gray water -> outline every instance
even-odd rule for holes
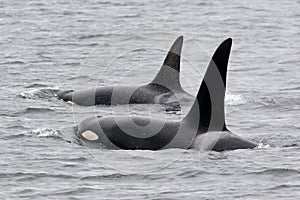
[[[27,1],[0,1],[1,94],[0,99],[1,132],[0,139],[0,199],[191,199],[300,199],[300,140],[299,136],[300,102],[300,50],[300,0],[278,1],[205,1],[101,1],[83,0]],[[159,151],[117,151],[86,148],[77,144],[74,138],[74,127],[84,118],[93,114],[110,115],[113,108],[102,106],[86,108],[57,100],[55,95],[59,90],[87,88],[99,85],[126,84],[140,84],[151,81],[158,70],[169,46],[180,35],[185,35],[181,79],[184,88],[193,95],[197,90],[210,56],[219,43],[228,37],[234,38],[229,68],[226,102],[226,119],[229,129],[246,139],[259,143],[259,148],[250,150],[238,150],[219,153],[172,149]],[[179,119],[187,112],[189,105],[183,106],[182,111],[166,112],[162,106],[131,105],[130,113],[136,115],[153,115],[159,118]],[[126,111],[127,107],[119,107],[121,111]]]

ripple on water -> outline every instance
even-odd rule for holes
[[[271,187],[267,190],[277,190],[275,191],[282,189],[296,188],[294,189],[300,188],[300,185],[285,184],[281,184],[273,187]]]
[[[27,99],[48,99],[52,98],[56,96],[57,92],[59,92],[59,89],[57,88],[45,88],[41,89],[37,87],[30,87],[30,88],[26,90],[19,93],[18,95],[20,98]]]
[[[33,107],[29,107],[31,108],[26,108],[25,111],[23,111],[24,114],[39,113],[49,112],[53,112],[56,110],[49,108],[43,108]]]
[[[249,101],[248,99],[244,97],[240,94],[234,94],[226,93],[225,100],[225,104],[228,105],[243,105],[248,103]]]
[[[87,176],[83,177],[79,180],[92,180],[96,181],[94,180],[110,179],[126,179],[130,178],[128,179],[134,178],[134,179],[138,178],[141,179],[145,177],[145,175],[139,174],[124,174],[118,173],[115,173],[111,174],[105,174],[101,175]]]
[[[47,137],[58,138],[62,138],[63,136],[61,131],[49,128],[37,128],[39,129],[31,130],[30,133],[32,135],[36,135],[38,137]]]
[[[300,171],[295,169],[279,168],[274,168],[270,169],[266,169],[261,171],[251,172],[249,173],[251,174],[262,175],[266,175],[283,176],[287,176],[300,175]]]
[[[18,181],[27,181],[34,180],[40,178],[53,178],[70,179],[76,179],[77,177],[72,175],[62,174],[47,173],[41,172],[32,173],[28,172],[16,172],[14,173],[0,173],[0,177],[3,178],[18,178]]]
[[[299,0],[275,1],[232,1],[228,3],[213,1],[186,1],[179,4],[165,1],[105,1],[97,2],[92,0],[60,1],[33,0],[26,3],[22,1],[1,1],[1,39],[2,58],[0,65],[2,72],[0,76],[2,81],[0,106],[1,110],[1,152],[0,163],[1,195],[2,199],[86,199],[93,197],[97,199],[220,199],[224,200],[239,199],[299,199],[299,132],[298,112],[299,108],[299,28]],[[230,119],[234,127],[248,133],[256,141],[266,138],[266,142],[276,147],[260,150],[248,150],[219,153],[209,153],[208,157],[198,155],[194,150],[180,151],[171,150],[155,152],[134,151],[113,151],[97,149],[90,150],[76,144],[68,144],[61,140],[69,141],[66,136],[74,135],[70,110],[66,103],[61,101],[53,101],[59,89],[71,89],[75,80],[78,87],[85,88],[89,85],[117,83],[123,74],[133,82],[145,82],[156,75],[158,68],[153,67],[153,54],[142,51],[143,46],[129,55],[146,55],[147,59],[136,57],[143,67],[134,68],[121,61],[119,65],[99,80],[96,69],[104,69],[100,64],[109,58],[113,61],[122,50],[135,49],[140,42],[155,48],[160,48],[162,43],[167,42],[169,46],[179,31],[185,38],[182,60],[190,53],[198,57],[195,61],[202,61],[202,56],[197,53],[198,49],[187,49],[188,37],[194,38],[209,56],[223,38],[232,36],[234,43],[230,59],[228,81],[232,94],[226,94],[226,104],[232,114]],[[88,116],[87,108],[75,107],[80,119]],[[180,110],[167,110],[169,118],[180,117]],[[92,157],[90,152],[103,156],[104,164]],[[102,116],[112,113],[104,107],[98,107]],[[191,75],[186,64],[182,61],[182,72]],[[108,166],[110,162],[125,171],[115,171]],[[79,74],[75,73],[80,64],[85,68]],[[200,83],[200,80],[187,76],[192,83]],[[160,117],[165,110],[152,110]],[[155,58],[163,59],[164,55],[154,53]],[[204,68],[208,63],[198,63]],[[187,156],[183,158],[176,158],[181,154]],[[92,58],[90,52],[96,50]],[[150,172],[146,169],[156,170]],[[144,108],[137,111],[143,112]]]

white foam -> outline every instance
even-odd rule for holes
[[[263,149],[268,148],[271,146],[268,144],[260,143],[257,145],[257,149]]]
[[[46,128],[40,128],[33,130],[30,132],[38,136],[39,137],[61,137],[61,133],[57,130]]]
[[[243,105],[248,103],[247,99],[246,99],[240,94],[232,94],[226,93],[225,98],[225,104],[228,105]]]
[[[56,87],[46,87],[44,88],[32,88],[21,91],[18,96],[25,99],[29,99],[46,98],[50,98],[56,95],[56,93],[58,90],[58,88]]]

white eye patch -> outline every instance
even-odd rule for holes
[[[97,140],[99,138],[97,134],[90,130],[88,130],[86,131],[81,134],[84,138],[88,140],[93,141]]]

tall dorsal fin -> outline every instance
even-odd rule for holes
[[[198,130],[205,132],[209,130],[214,131],[219,131],[226,130],[224,106],[224,102],[226,87],[226,79],[228,62],[232,43],[232,39],[228,38],[219,45],[214,54],[210,62],[203,80],[200,87],[197,97],[192,107],[187,115],[184,119],[189,122],[199,123]]]
[[[175,41],[169,51],[166,57],[160,70],[154,79],[150,84],[157,84],[162,85],[168,88],[173,91],[183,90],[180,83],[179,72],[180,74],[180,61],[181,53],[183,42],[183,36],[179,36]]]

